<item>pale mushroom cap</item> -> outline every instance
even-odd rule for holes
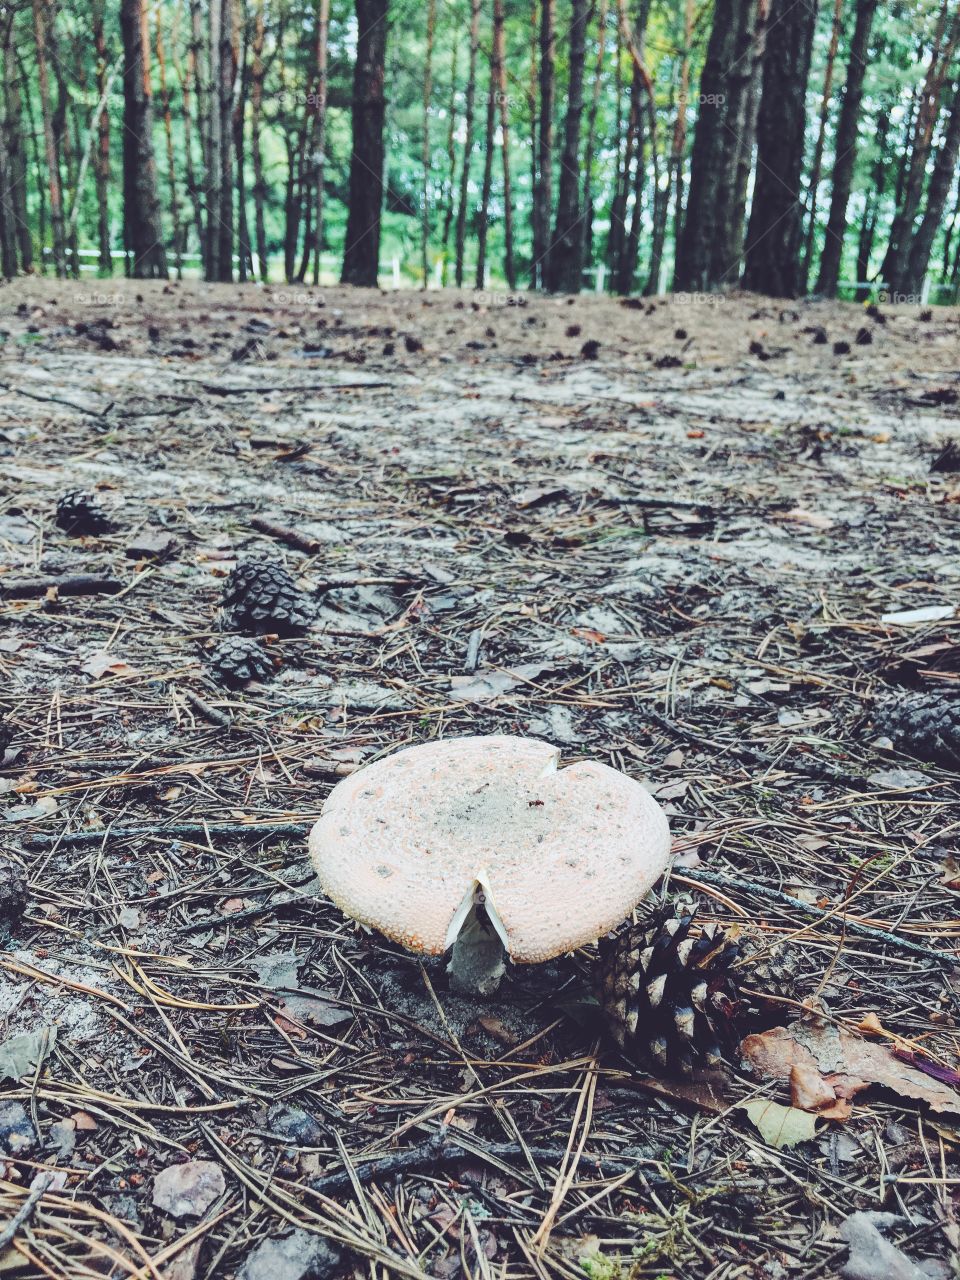
[[[349,776],[333,789],[310,836],[310,852],[325,893],[347,914],[416,951],[438,954],[446,949],[452,919],[478,881],[484,888],[505,931],[507,950],[515,962],[539,962],[594,940],[621,922],[665,870],[671,845],[665,813],[640,784],[602,763],[586,761],[558,769],[559,750],[542,741],[507,735],[453,739],[406,748]]]

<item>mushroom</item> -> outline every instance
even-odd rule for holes
[[[515,963],[539,963],[594,940],[621,922],[666,869],[670,843],[666,816],[640,784],[600,762],[582,761],[559,768],[559,750],[544,741],[512,736],[480,736],[446,740],[405,748],[350,775],[332,790],[310,835],[310,851],[322,888],[345,913],[416,952],[436,955],[452,949],[448,970],[454,991],[488,995],[497,989],[508,958]]]

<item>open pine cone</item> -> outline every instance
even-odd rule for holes
[[[732,1051],[752,1017],[756,1016],[764,995],[792,995],[798,968],[796,952],[784,949],[772,952],[761,938],[731,940],[718,925],[695,927],[695,909],[685,901],[658,911],[600,943],[597,976],[598,996],[613,1038],[628,1056],[670,1074],[689,1075],[695,1068],[716,1066]]]
[[[95,535],[111,531],[113,525],[106,513],[92,495],[79,491],[70,491],[58,500],[56,512],[56,525],[67,534],[74,536]]]
[[[897,748],[917,758],[952,769],[960,769],[960,699],[948,699],[939,694],[914,694],[892,699],[879,704],[873,713],[873,723],[878,733],[890,738]]]
[[[260,643],[252,638],[239,636],[231,636],[224,639],[210,654],[210,663],[214,676],[224,685],[237,688],[253,680],[261,680],[273,673],[273,664]]]
[[[307,631],[313,619],[311,603],[299,590],[290,574],[281,563],[270,561],[248,561],[237,564],[228,577],[222,603],[229,611],[229,621],[236,630],[252,634],[275,634],[282,637],[300,636]]]

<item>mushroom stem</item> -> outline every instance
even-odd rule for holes
[[[488,996],[496,993],[505,970],[506,951],[502,926],[491,901],[485,894],[479,881],[454,918],[450,931],[456,928],[450,961],[447,966],[451,990],[461,995]]]

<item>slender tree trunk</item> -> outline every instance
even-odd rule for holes
[[[431,108],[433,55],[436,15],[436,0],[429,0],[427,22],[427,39],[424,74],[422,122],[422,148],[421,153],[422,171],[421,194],[421,268],[424,290],[429,286],[429,276],[430,203],[429,196],[429,181],[431,166],[430,135],[430,114]]]
[[[960,29],[960,7],[951,22],[947,24],[948,0],[944,0],[939,19],[926,79],[920,99],[913,143],[907,168],[902,197],[890,230],[887,251],[881,271],[891,293],[904,292],[904,275],[909,257],[913,226],[919,209],[932,139],[940,109],[942,93],[947,75],[952,72],[952,61]],[[949,32],[944,47],[944,31]]]
[[[672,161],[674,172],[674,269],[675,275],[683,224],[684,206],[684,169],[687,134],[687,109],[689,94],[694,21],[694,0],[685,0],[684,19],[683,55],[681,65],[679,94],[672,146]],[[678,286],[674,280],[674,290]]]
[[[887,143],[891,118],[886,110],[882,110],[876,124],[876,145],[877,153],[872,175],[872,187],[868,195],[858,238],[857,259],[857,277],[856,301],[863,301],[869,294],[868,279],[879,208],[885,189],[890,160]],[[839,268],[840,254],[838,247],[836,263]],[[835,293],[838,280],[834,278],[833,288]],[[823,256],[821,256],[821,279],[823,272]]]
[[[244,283],[253,272],[253,262],[249,231],[247,203],[245,130],[247,101],[249,96],[250,74],[248,57],[249,25],[244,7],[237,82],[237,90],[232,121],[233,139],[236,167],[238,260],[239,281]]]
[[[182,266],[183,250],[179,199],[177,185],[171,108],[167,84],[165,52],[163,42],[160,6],[158,4],[155,16],[155,41],[160,91],[160,101],[163,120],[167,154],[171,217],[176,270],[178,279],[182,278]]]
[[[222,116],[221,109],[222,75],[222,0],[209,0],[209,19],[207,68],[205,174],[206,197],[205,272],[207,280],[215,281],[223,279],[220,256],[221,241],[219,223],[223,166]]]
[[[475,273],[475,287],[480,290],[485,286],[488,224],[489,223],[489,207],[492,189],[492,182],[497,88],[496,71],[492,42],[488,73],[488,87],[485,129],[485,141],[484,164],[477,232],[477,261]]]
[[[37,57],[38,80],[48,176],[51,221],[53,237],[53,257],[57,277],[67,276],[66,263],[63,208],[60,168],[60,158],[57,150],[51,105],[47,59],[47,0],[33,0],[33,12]]]
[[[870,35],[878,0],[857,0],[856,14],[836,135],[831,200],[816,288],[817,292],[829,297],[836,295],[847,223],[847,212],[856,156],[858,130]],[[865,275],[858,275],[858,279],[867,279]],[[808,238],[808,256],[811,242]]]
[[[219,127],[221,171],[219,189],[218,229],[219,233],[218,258],[218,279],[229,282],[233,279],[234,221],[234,164],[233,125],[238,59],[238,42],[237,11],[233,0],[222,0],[219,100],[220,123]]]
[[[264,175],[261,140],[263,92],[266,70],[263,58],[265,35],[264,10],[264,0],[258,0],[254,18],[254,30],[252,44],[251,103],[251,150],[254,180],[253,189],[256,249],[261,282],[266,283],[268,278],[267,248],[265,222],[266,185]]]
[[[11,278],[16,275],[18,266],[16,215],[13,197],[10,160],[11,149],[9,135],[13,126],[18,128],[18,122],[11,122],[7,94],[4,87],[0,85],[0,270],[5,278]],[[0,16],[0,46],[5,52],[12,38],[13,12]]]
[[[12,21],[6,31],[6,41],[0,60],[0,67],[5,75],[6,109],[6,144],[10,200],[15,221],[15,232],[21,271],[31,271],[33,264],[33,243],[28,220],[27,203],[27,173],[25,141],[22,122],[23,108],[21,93],[21,80],[22,70],[17,59]]]
[[[582,192],[582,262],[590,264],[590,249],[592,245],[594,160],[597,124],[606,48],[606,30],[609,0],[600,0],[598,20],[598,35],[597,56],[594,71],[591,101],[588,118],[584,163],[584,176]]]
[[[319,285],[323,232],[325,160],[327,130],[328,82],[330,0],[318,0],[316,55],[317,87],[315,152],[313,177],[314,181],[315,221],[313,235],[313,266],[312,277],[314,285]]]
[[[534,275],[540,284],[549,279],[551,254],[550,231],[552,206],[553,126],[555,79],[555,0],[540,0],[539,69],[538,167],[536,192],[534,196],[536,221],[539,231],[539,252],[535,255]]]
[[[476,71],[479,41],[479,28],[481,0],[471,0],[470,41],[469,61],[464,120],[464,132],[465,136],[462,160],[455,238],[455,282],[458,288],[463,286],[465,247],[470,168],[473,148],[473,134],[476,88]]]
[[[500,117],[502,164],[503,172],[504,218],[504,271],[510,290],[516,289],[513,235],[513,217],[509,144],[509,107],[507,94],[504,37],[505,16],[503,0],[494,0],[493,37],[493,81],[499,105]]]
[[[544,230],[539,220],[537,197],[539,183],[538,104],[538,43],[539,17],[538,0],[531,0],[529,38],[529,85],[528,94],[530,117],[530,153],[531,203],[530,219],[532,242],[529,288],[534,291],[539,286],[540,266],[545,246]]]
[[[152,139],[153,116],[149,64],[149,44],[146,10],[142,0],[121,0],[121,28],[124,50],[124,133],[123,138],[125,247],[132,260],[131,269],[134,277],[166,277],[167,272],[161,225],[155,160]]]
[[[832,99],[832,92],[835,64],[843,22],[842,13],[844,0],[834,0],[834,7],[831,37],[828,49],[820,107],[818,132],[808,185],[810,201],[802,268],[802,292],[806,290],[811,268],[816,227],[817,198],[822,172],[822,165],[827,127]]]
[[[97,152],[94,164],[98,214],[98,234],[99,268],[101,274],[107,276],[112,275],[112,258],[109,215],[110,151],[110,132],[109,111],[105,108],[99,112]],[[93,9],[93,30],[96,59],[96,84],[99,101],[106,100],[109,73],[107,49],[104,30],[104,16],[102,0],[98,0]]]
[[[202,41],[202,20],[199,0],[190,0],[191,35],[188,47],[185,73],[180,77],[182,100],[185,181],[193,212],[193,217],[201,259],[205,257],[205,244],[202,195],[196,174],[193,150],[193,91],[195,86],[200,123],[201,150],[203,141],[203,98],[201,74]]]
[[[455,32],[451,55],[451,83],[448,114],[448,125],[446,142],[447,172],[445,187],[441,252],[442,274],[441,278],[443,287],[447,285],[449,244],[455,204],[456,174],[456,146],[455,142],[457,113],[456,109],[457,89],[457,72],[459,43]]]
[[[558,189],[556,220],[552,245],[547,264],[546,281],[548,289],[555,292],[579,293],[582,286],[583,240],[579,202],[580,168],[580,138],[583,109],[583,87],[587,29],[592,0],[573,0],[571,24],[569,30],[569,83]]]
[[[388,0],[356,0],[358,43],[354,77],[353,104],[353,144],[350,173],[349,204],[345,251],[341,279],[344,284],[376,286],[378,274],[383,187],[384,145],[383,131],[385,114],[384,79]]]
[[[767,39],[762,96],[757,135],[758,149],[757,172],[748,232],[744,286],[777,297],[796,297],[800,289],[800,192],[806,110],[805,100],[816,15],[816,0],[774,0]]]
[[[634,65],[632,71],[629,104],[623,141],[621,162],[617,173],[610,214],[610,229],[608,243],[608,263],[615,282],[619,279],[627,234],[626,216],[631,188],[631,179],[634,151],[638,141],[640,126],[640,112],[641,82],[638,68]],[[622,51],[618,46],[618,58]]]
[[[955,84],[952,104],[941,144],[937,152],[928,187],[925,211],[911,241],[907,263],[901,277],[901,292],[917,295],[921,293],[935,236],[942,223],[944,211],[960,156],[960,77]]]

